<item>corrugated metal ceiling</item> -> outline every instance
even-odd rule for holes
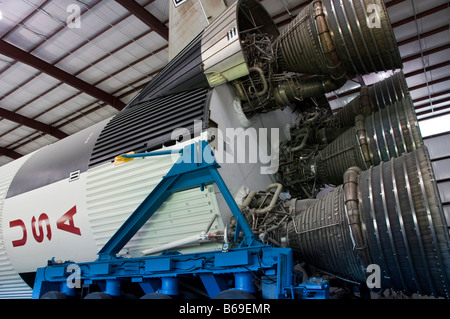
[[[118,113],[137,93],[156,74],[166,65],[168,58],[167,28],[169,16],[169,0],[57,0],[3,0],[0,5],[1,16],[0,31],[0,165],[68,136]],[[449,23],[450,9],[448,0],[393,0],[386,3],[404,64],[405,76],[413,99],[419,120],[436,117],[450,112],[450,40]],[[261,1],[281,28],[291,20],[308,1],[302,0],[265,0]],[[340,90],[327,95],[333,108],[341,107],[358,93],[361,82],[370,84],[381,80],[387,74],[371,74],[349,82]],[[71,19],[73,4],[80,8],[80,28],[69,28],[76,20]]]

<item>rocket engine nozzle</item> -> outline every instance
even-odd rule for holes
[[[265,82],[270,82],[268,93],[264,96],[252,93],[261,91],[256,88],[261,83],[258,78],[240,79],[235,84],[241,100],[245,101],[243,109],[246,114],[266,112],[277,107],[291,105],[306,98],[314,98],[342,87],[350,76],[358,75],[387,70],[392,70],[403,67],[401,59],[386,9],[383,1],[358,1],[316,0],[306,6],[270,45],[254,49],[255,45],[248,45],[247,39],[252,32],[240,29],[241,43],[245,43],[243,50],[249,75],[254,67],[262,68],[266,77]],[[314,75],[305,79],[304,75]],[[247,1],[241,1],[242,6]]]
[[[214,87],[227,83],[233,84],[243,105],[242,109],[246,115],[261,113],[294,104],[307,98],[318,98],[343,86],[349,76],[399,68],[402,64],[386,9],[382,0],[348,0],[344,1],[332,0],[314,1],[305,7],[289,25],[280,33],[277,26],[263,6],[257,0],[238,0],[232,4],[175,57],[169,63],[127,107],[158,97],[200,87]]]
[[[348,0],[344,1],[334,0],[314,1],[300,12],[276,40],[277,61],[280,69],[309,74],[329,74],[337,80],[345,74],[349,76],[394,69],[403,67],[385,5],[381,0],[373,1],[369,0],[359,1]]]
[[[366,268],[373,263],[380,267],[381,288],[389,288],[403,291],[410,294],[415,293],[449,298],[450,272],[450,254],[448,229],[427,149],[423,147],[361,172],[352,180],[347,180],[333,191],[311,205],[303,212],[294,217],[287,230],[287,245],[297,251],[303,260],[323,271],[354,281],[366,282]]]

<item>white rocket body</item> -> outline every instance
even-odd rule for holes
[[[0,266],[0,298],[30,297],[34,274],[37,268],[45,266],[49,260],[82,262],[96,260],[98,251],[145,198],[172,166],[177,157],[169,156],[146,157],[115,166],[112,157],[110,161],[84,170],[78,166],[67,167],[67,162],[78,156],[90,160],[83,148],[92,149],[100,133],[110,120],[106,120],[54,144],[48,146],[0,168],[0,255],[2,259]],[[272,164],[265,159],[263,163],[258,159],[271,158],[270,137],[270,127],[276,128],[292,118],[290,109],[254,117],[251,128],[243,128],[241,114],[232,106],[238,104],[231,86],[224,85],[213,89],[207,106],[210,111],[210,119],[216,123],[222,137],[211,144],[217,148],[220,143],[226,146],[216,158],[221,166],[219,172],[233,195],[244,185],[252,189],[264,188],[276,180],[272,174],[261,173]],[[121,251],[119,255],[131,257],[141,256],[144,251],[196,236],[206,229],[215,214],[221,217],[214,220],[210,232],[222,231],[231,214],[223,198],[213,185],[209,185],[203,192],[198,188],[174,194]],[[221,242],[193,241],[190,245],[173,248],[185,252],[219,250]],[[249,157],[250,144],[233,143],[230,139],[239,140],[245,138],[250,143],[256,143],[257,162],[240,162],[241,155]],[[199,139],[206,139],[209,132],[203,131],[192,139],[188,139],[169,147],[180,148]],[[67,171],[58,173],[66,177],[53,182],[49,176],[65,167]],[[227,128],[242,128],[232,132],[227,134]],[[36,184],[36,178],[41,178],[44,182]],[[26,174],[33,168],[33,173]]]

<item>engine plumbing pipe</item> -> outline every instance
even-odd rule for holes
[[[278,183],[274,183],[267,186],[265,192],[266,190],[266,193],[270,191],[271,189],[276,188],[275,192],[269,205],[264,208],[258,209],[252,209],[252,213],[255,214],[264,214],[270,211],[274,208],[276,204],[283,187],[282,184]],[[256,194],[256,192],[251,191],[244,204],[248,204],[245,206],[249,206],[248,205]],[[250,195],[252,197],[248,200],[247,200]]]
[[[370,258],[368,255],[367,246],[364,239],[362,231],[359,205],[358,190],[358,184],[359,176],[362,171],[359,167],[354,166],[348,169],[343,176],[344,181],[343,186],[344,193],[345,211],[350,229],[350,233],[354,246],[354,250],[359,254],[363,261],[363,264],[367,267],[370,263]]]
[[[313,3],[314,13],[314,18],[317,31],[322,52],[324,55],[326,60],[326,64],[333,79],[337,80],[339,82],[346,81],[347,77],[346,72],[342,65],[341,60],[337,53],[335,45],[332,39],[330,31],[328,27],[322,5],[322,1],[317,1]]]

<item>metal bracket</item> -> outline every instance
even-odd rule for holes
[[[172,193],[200,186],[203,190],[204,185],[214,183],[216,184],[237,221],[239,229],[243,231],[244,237],[239,247],[244,247],[263,246],[263,244],[257,240],[257,236],[253,233],[245,218],[241,212],[228,188],[217,170],[221,166],[215,161],[213,152],[206,141],[200,141],[187,146],[183,150],[163,151],[129,155],[121,155],[126,158],[154,156],[157,155],[166,155],[174,153],[181,153],[180,157],[167,174],[130,216],[98,253],[98,261],[106,261],[116,257],[116,255],[128,242],[166,200],[170,197]]]

